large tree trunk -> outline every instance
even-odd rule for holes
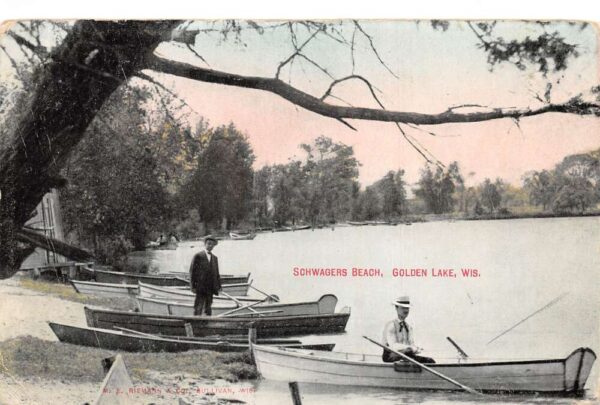
[[[151,53],[161,40],[179,22],[173,21],[81,21],[76,23],[61,45],[53,51],[47,63],[37,69],[33,76],[32,90],[14,116],[14,124],[3,137],[0,147],[0,278],[7,278],[14,274],[32,247],[18,244],[17,235],[46,192],[52,187],[61,185],[59,173],[70,153],[81,139],[86,129],[104,103],[114,90],[143,66],[144,59]]]

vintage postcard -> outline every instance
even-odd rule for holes
[[[3,23],[0,44],[0,404],[86,403],[195,404],[305,404],[488,403],[590,403],[598,400],[600,234],[600,73],[597,25],[583,21],[509,20],[22,20]]]

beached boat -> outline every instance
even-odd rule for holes
[[[148,274],[132,273],[95,269],[87,269],[87,271],[93,273],[93,276],[97,282],[120,284],[137,284],[138,282],[167,287],[184,287],[189,286],[189,274],[182,272],[177,272],[157,274]],[[225,275],[221,276],[221,285],[242,284],[247,283],[250,275],[250,272],[246,275]]]
[[[72,280],[70,282],[74,289],[79,293],[90,295],[103,296],[101,297],[125,298],[129,297],[133,298],[137,296],[138,292],[138,288],[137,284],[123,284],[103,283]]]
[[[157,274],[154,275],[137,273],[131,273],[114,271],[97,269],[87,269],[92,272],[96,281],[103,283],[126,284],[136,284],[140,281],[150,284],[165,286],[189,286],[189,281],[183,278],[177,276]]]
[[[195,298],[195,294],[190,290],[189,285],[185,288],[172,288],[153,285],[142,282],[138,282],[139,294],[142,297],[167,299],[171,300],[187,302],[193,302]],[[245,297],[248,293],[250,285],[249,283],[244,283],[240,284],[232,284],[222,285],[223,292],[231,296],[240,297]],[[230,299],[224,296],[214,296],[214,299]],[[252,299],[249,301],[259,301],[262,299]]]
[[[221,274],[220,275],[220,280],[222,285],[235,284],[239,284],[248,283],[251,273],[247,273],[246,275]],[[189,284],[190,275],[189,272],[167,272],[163,273],[159,273],[162,275],[180,278],[183,279],[188,280],[188,286]]]
[[[232,240],[252,240],[256,237],[256,233],[240,234],[241,233],[230,232],[229,235]]]
[[[334,352],[329,353],[303,350],[281,349],[257,345],[253,345],[253,355],[259,371],[265,379],[341,385],[398,388],[405,389],[456,390],[456,386],[416,365],[407,362],[383,363],[380,356]],[[573,393],[582,391],[596,357],[590,348],[579,348],[565,358],[552,359],[487,362],[467,362],[440,364],[426,364],[432,369],[473,389],[485,392],[522,392]]]
[[[85,307],[85,313],[88,326],[98,328],[111,329],[126,328],[145,333],[180,336],[186,336],[186,325],[192,330],[194,336],[226,335],[238,335],[247,333],[249,327],[255,328],[257,332],[257,337],[273,337],[297,335],[339,333],[343,332],[350,316],[350,309],[344,308],[341,313],[297,316],[241,317],[219,317],[196,316],[190,317],[147,314],[136,312],[116,311]]]
[[[164,300],[180,302],[193,303],[195,299],[195,294],[188,289],[163,287],[142,283],[138,283],[139,291],[138,296],[147,298],[151,298]],[[235,296],[233,297],[239,301],[249,303],[262,301],[262,298],[252,298],[245,296]],[[213,296],[213,301],[231,301],[232,299],[219,294],[218,296]]]
[[[49,322],[50,328],[61,342],[110,350],[121,350],[131,352],[181,352],[191,350],[209,350],[223,352],[242,352],[248,350],[248,338],[241,337],[230,339],[226,337],[204,338],[158,336],[122,331],[93,328],[77,327]],[[275,345],[283,347],[331,351],[335,344],[325,344],[303,345],[301,341],[288,339],[264,339],[257,342],[264,345]]]
[[[304,315],[331,314],[335,312],[335,308],[337,304],[337,296],[328,294],[322,296],[319,300],[310,302],[286,303],[261,303],[248,308],[241,309],[233,313],[235,316],[247,314],[252,314],[253,310],[259,312],[264,312],[264,316],[281,316]],[[177,302],[153,298],[137,297],[137,302],[140,312],[163,315],[194,316],[194,307],[193,302]],[[234,310],[239,306],[230,301],[227,303],[218,303],[212,306],[213,315],[223,314]]]

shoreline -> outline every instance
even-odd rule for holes
[[[176,353],[133,353],[100,349],[60,343],[46,323],[49,321],[85,327],[84,303],[61,298],[53,293],[47,293],[23,287],[19,275],[9,279],[0,281],[0,403],[9,405],[16,404],[45,404],[49,403],[72,404],[92,403],[97,398],[104,376],[101,360],[118,353],[122,354],[134,385],[134,391],[127,393],[127,403],[175,404],[180,398],[195,404],[238,402],[253,403],[256,373],[254,367],[245,363],[245,355],[204,351]],[[47,284],[60,290],[61,284],[34,282],[40,284],[42,289]]]

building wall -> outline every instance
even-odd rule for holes
[[[63,226],[58,193],[55,189],[53,189],[44,196],[42,201],[36,208],[36,215],[25,224],[27,226],[44,235],[60,240],[64,240]],[[65,262],[67,260],[62,256],[58,255],[44,249],[36,248],[35,252],[24,261],[21,268],[29,268],[41,266],[53,263]]]

